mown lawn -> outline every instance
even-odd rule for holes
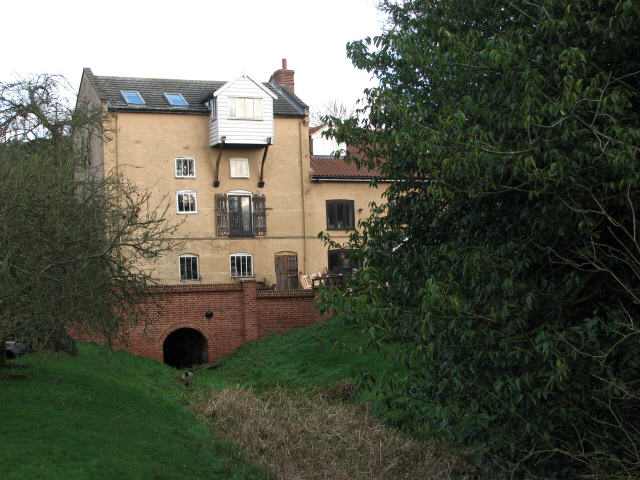
[[[80,356],[54,355],[28,355],[12,361],[10,368],[0,369],[0,476],[3,480],[46,479],[268,479],[266,473],[242,461],[231,444],[218,439],[192,415],[186,406],[185,387],[174,380],[178,372],[157,362],[91,345],[79,345]],[[26,375],[26,379],[10,378],[10,374]]]

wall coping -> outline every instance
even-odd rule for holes
[[[151,295],[166,293],[180,293],[203,292],[237,291],[242,291],[243,287],[241,283],[229,283],[207,284],[186,284],[160,285],[151,287],[147,290]]]
[[[257,291],[257,298],[311,298],[315,296],[314,291],[310,290],[299,289],[297,290],[284,290],[262,291]]]

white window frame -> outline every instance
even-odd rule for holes
[[[229,258],[229,262],[230,274],[231,278],[254,278],[254,270],[253,255],[248,253],[233,253],[235,254],[230,254]],[[250,268],[251,266],[250,272],[240,272],[240,276],[239,274],[234,275],[232,266],[232,262],[237,258],[242,258],[240,257],[250,258],[251,262]],[[237,274],[237,268],[236,271]]]
[[[174,164],[174,172],[175,178],[195,178],[196,176],[196,161],[194,157],[175,157]],[[185,161],[183,160],[187,160],[191,161],[193,167],[192,169],[193,171],[193,175],[178,175],[178,162],[181,161]]]
[[[199,259],[198,255],[192,254],[184,254],[179,256],[178,273],[180,280],[185,282],[192,281],[196,281],[200,280],[200,276]],[[195,259],[196,263],[196,278],[182,278],[182,266],[181,264],[183,259]]]
[[[176,192],[176,208],[178,214],[194,214],[198,213],[197,206],[197,195],[195,191],[189,190],[183,190]],[[180,211],[180,207],[179,196],[182,195],[191,195],[193,198],[193,202],[196,210],[190,211],[192,210],[186,211]],[[184,201],[183,204],[184,206]]]
[[[181,93],[175,92],[163,92],[164,96],[168,103],[172,106],[184,107],[189,106],[189,104],[186,100]],[[180,98],[184,103],[178,103],[180,104],[172,103],[170,96],[176,96]]]
[[[217,101],[216,97],[214,97],[208,102],[208,106],[210,110],[210,116],[212,120],[218,119],[217,118]]]
[[[248,158],[243,158],[237,157],[239,158],[229,158],[229,166],[230,178],[250,178],[250,169],[249,162]],[[240,174],[234,175],[234,163],[237,167],[237,170],[240,170]]]
[[[242,120],[263,120],[262,97],[229,97],[229,119]],[[247,101],[251,101],[252,112],[251,114],[247,114]],[[239,108],[239,101],[242,101],[243,105],[242,108]],[[239,115],[239,113],[244,113],[244,115]],[[239,110],[243,110],[243,112],[239,112]]]

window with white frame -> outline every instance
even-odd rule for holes
[[[247,158],[230,158],[230,178],[250,178],[249,162]]]
[[[180,277],[181,281],[197,280],[199,279],[198,258],[196,255],[189,254],[187,255],[181,255],[179,258],[179,263]]]
[[[191,157],[176,157],[175,160],[175,178],[195,178],[195,158]]]
[[[262,120],[262,98],[232,97],[229,100],[229,118],[233,119]]]
[[[253,258],[251,254],[243,253],[239,253],[235,254],[230,254],[230,275],[234,278],[249,277],[253,277]]]
[[[208,102],[208,106],[210,110],[210,115],[211,119],[216,119],[217,117],[217,102],[215,97],[214,97]]]
[[[186,214],[197,213],[196,192],[188,190],[176,192],[177,212],[182,214]]]

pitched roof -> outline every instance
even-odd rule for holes
[[[311,176],[313,181],[343,181],[347,180],[358,181],[368,181],[374,178],[382,178],[378,169],[370,169],[365,166],[359,168],[354,162],[347,162],[342,158],[336,158],[333,156],[311,156],[311,168],[313,172]],[[351,156],[360,157],[362,156],[356,148],[349,146],[347,149]]]
[[[111,110],[124,111],[187,113],[193,113],[208,114],[209,110],[204,103],[212,97],[213,92],[225,85],[227,81],[213,81],[166,79],[102,76],[94,75],[89,68],[84,68],[84,75],[90,81],[101,100],[106,101]],[[283,92],[277,84],[261,83],[277,97],[274,101],[274,116],[287,117],[304,117],[307,105],[291,92]],[[128,104],[122,96],[121,91],[138,91],[145,101],[145,105],[136,105]],[[171,106],[166,99],[163,93],[181,93],[189,105],[185,106]]]
[[[325,127],[327,125],[326,123],[321,125],[315,126],[310,126],[309,129],[309,134],[312,135],[314,134]]]

